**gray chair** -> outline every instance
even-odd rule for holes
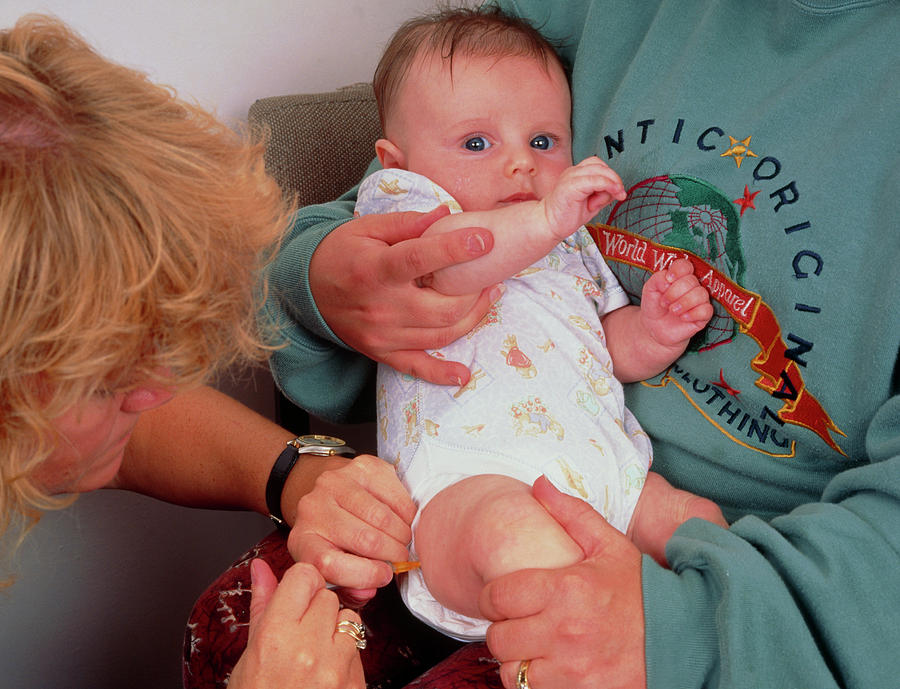
[[[267,169],[284,190],[295,193],[301,206],[326,202],[336,198],[359,182],[374,156],[374,142],[381,134],[376,105],[370,83],[359,83],[325,93],[278,96],[259,99],[250,107],[248,117],[251,126],[256,132],[267,131],[268,140],[265,158]]]

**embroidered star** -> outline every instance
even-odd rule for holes
[[[739,169],[745,157],[759,157],[749,148],[749,144],[752,137],[750,136],[743,140],[739,140],[729,135],[730,145],[729,149],[719,157],[733,157]]]
[[[725,381],[723,369],[720,369],[720,376],[718,381],[711,381],[712,384],[723,389],[726,393],[734,397],[736,397],[740,394],[740,390],[733,388]]]
[[[746,184],[742,198],[732,201],[741,207],[740,214],[741,217],[748,208],[756,210],[754,202],[755,198],[760,192],[759,189],[751,194],[747,185]]]

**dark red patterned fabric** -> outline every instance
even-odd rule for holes
[[[406,685],[406,689],[458,689],[467,688],[488,689],[503,689],[499,673],[499,664],[494,660],[486,646],[480,642],[476,644],[467,644],[413,681]]]
[[[394,585],[380,590],[377,596],[359,612],[367,627],[368,647],[361,652],[368,689],[400,689],[404,687],[435,689],[502,689],[497,665],[484,644],[463,645],[440,634],[415,619],[404,607]],[[213,583],[197,600],[191,612],[185,634],[183,668],[184,689],[223,689],[233,668],[246,645],[250,598],[249,562],[255,557],[265,560],[279,578],[293,562],[286,548],[285,534],[274,532],[248,551]]]

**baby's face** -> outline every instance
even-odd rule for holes
[[[405,169],[425,175],[453,195],[464,211],[487,210],[525,200],[541,199],[551,190],[561,172],[572,164],[569,88],[561,68],[553,63],[546,70],[538,60],[525,57],[505,57],[455,56],[451,72],[448,61],[430,57],[420,58],[412,67],[398,96],[386,135],[405,153]]]

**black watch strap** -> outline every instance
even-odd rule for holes
[[[287,528],[281,508],[281,500],[285,484],[290,474],[301,454],[306,454],[323,457],[336,455],[355,456],[356,452],[342,440],[330,436],[312,435],[306,435],[287,442],[286,448],[280,453],[273,466],[267,481],[265,492],[266,504],[269,515],[273,522],[280,528]]]
[[[270,518],[279,528],[283,528],[285,524],[281,507],[281,498],[286,481],[300,454],[298,448],[290,444],[280,453],[270,473],[266,487],[266,503]]]

